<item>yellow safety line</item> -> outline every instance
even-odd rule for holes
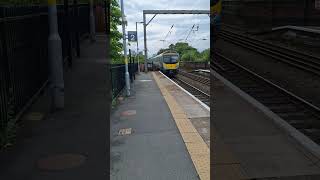
[[[176,101],[174,97],[170,94],[168,90],[164,85],[160,83],[160,80],[154,72],[152,72],[154,78],[160,90],[168,105],[173,117],[182,137],[185,144],[192,160],[198,174],[201,180],[210,180],[210,152],[208,147],[200,135],[194,127],[188,118],[186,114],[179,104]]]

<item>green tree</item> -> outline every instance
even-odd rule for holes
[[[187,51],[182,54],[181,59],[183,61],[197,61],[198,59],[198,54],[200,54],[196,51],[192,50],[191,51]]]
[[[121,53],[123,46],[121,42],[120,41],[122,38],[122,33],[119,32],[117,28],[117,26],[121,25],[121,12],[120,7],[117,0],[111,0],[111,8],[110,27],[110,34],[111,38],[110,43],[111,49],[110,56],[112,60],[112,63],[116,64],[119,63],[124,63],[124,59],[122,53]]]
[[[201,61],[205,62],[209,62],[210,58],[210,48],[206,49],[200,53]]]

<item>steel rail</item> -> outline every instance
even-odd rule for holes
[[[252,71],[244,67],[230,59],[226,57],[221,54],[216,52],[215,55],[222,58],[235,66],[243,70],[254,77],[271,86],[279,90],[291,98],[301,103],[306,107],[310,108],[311,110],[315,112],[317,117],[320,117],[320,108],[314,105],[300,97],[289,91],[272,82]]]
[[[221,37],[226,40],[243,47],[254,51],[259,53],[273,58],[280,61],[288,64],[297,68],[310,72],[319,76],[320,76],[320,60],[319,58],[319,62],[312,61],[310,60],[306,60],[304,57],[303,60],[298,60],[303,58],[299,57],[298,57],[292,54],[289,54],[285,52],[277,51],[276,51],[272,48],[264,46],[255,42],[230,35],[229,34],[221,33],[220,36]]]

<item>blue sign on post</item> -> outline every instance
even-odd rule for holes
[[[128,41],[131,42],[137,42],[137,32],[135,31],[128,31]]]

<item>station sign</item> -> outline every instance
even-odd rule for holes
[[[131,42],[137,42],[137,32],[135,31],[128,31],[128,41]]]

